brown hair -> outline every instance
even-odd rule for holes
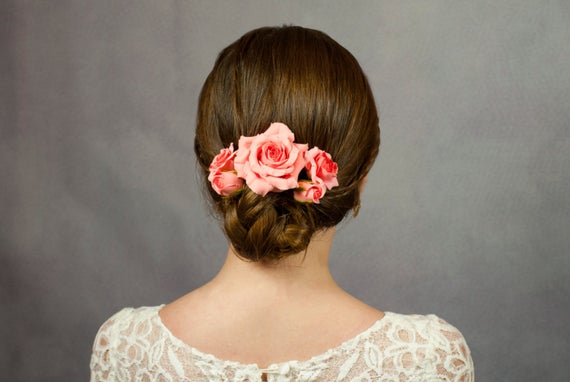
[[[257,195],[246,186],[243,192],[231,197],[221,197],[204,181],[214,207],[222,219],[225,233],[240,256],[253,261],[275,260],[305,250],[314,232],[337,225],[351,209],[359,205],[359,185],[370,169],[378,153],[380,140],[378,117],[373,95],[365,75],[353,55],[327,35],[319,31],[295,26],[260,28],[247,33],[220,53],[212,71],[207,78],[200,94],[195,142],[195,152],[205,180],[212,160],[222,148],[237,144],[240,136],[254,136],[265,131],[272,122],[283,122],[294,132],[296,143],[307,143],[309,147],[317,146],[329,153],[338,165],[338,186],[328,191],[318,204],[295,202],[291,190],[278,193],[272,192],[264,196]]]

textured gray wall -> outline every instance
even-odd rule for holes
[[[570,263],[570,6],[568,1],[480,1],[476,2],[316,1],[2,1],[0,5],[0,321],[0,376],[9,381],[86,381],[91,342],[100,323],[123,306],[153,305],[169,301],[207,281],[224,261],[226,242],[203,206],[196,180],[192,143],[198,91],[219,50],[253,27],[291,23],[324,30],[354,53],[369,75],[381,112],[383,148],[367,184],[360,216],[340,229],[332,255],[333,272],[345,288],[380,309],[401,312],[436,313],[461,328],[471,347],[478,381],[563,381],[569,374]]]

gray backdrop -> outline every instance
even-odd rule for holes
[[[368,74],[380,108],[383,145],[363,197],[363,207],[358,218],[343,224],[335,241],[331,267],[340,284],[356,296],[381,309],[405,313],[437,313],[461,329],[471,346],[478,381],[564,381],[569,376],[570,194],[570,3],[566,1],[345,1],[2,1],[0,7],[0,300],[0,376],[9,381],[86,381],[91,343],[99,324],[122,307],[166,303],[202,284],[215,274],[226,253],[225,239],[203,205],[197,181],[192,146],[198,92],[219,51],[248,30],[265,25],[292,23],[324,30],[354,53]]]

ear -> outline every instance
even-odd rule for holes
[[[354,207],[353,210],[353,217],[356,217],[358,214],[361,206],[360,201],[360,195],[362,194],[364,187],[367,182],[368,178],[367,174],[359,183],[359,193],[357,203]]]
[[[368,180],[368,175],[367,175],[360,181],[359,186],[359,193],[362,194],[364,187]]]

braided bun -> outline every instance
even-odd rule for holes
[[[242,258],[253,261],[270,261],[301,252],[306,249],[315,232],[335,226],[359,203],[359,185],[371,167],[377,155],[380,141],[377,111],[368,82],[356,60],[348,51],[322,32],[304,28],[287,26],[280,28],[261,28],[248,33],[222,51],[200,94],[195,143],[195,152],[205,180],[208,175],[208,168],[213,158],[223,148],[238,143],[240,136],[254,136],[266,130],[272,122],[283,122],[295,133],[295,142],[316,146],[329,153],[338,165],[338,186],[328,190],[318,204],[296,202],[292,190],[258,195],[245,186],[243,191],[235,195],[223,197],[214,192],[209,182],[204,182],[215,210],[221,218],[225,233],[234,248]]]
[[[234,201],[230,198],[224,198],[223,202],[225,209],[224,229],[234,248],[240,254],[247,254],[247,258],[251,260],[274,260],[303,251],[308,245],[310,240],[316,229],[315,225],[307,217],[306,205],[294,201],[293,195],[286,195],[271,193],[263,197],[247,189]]]

